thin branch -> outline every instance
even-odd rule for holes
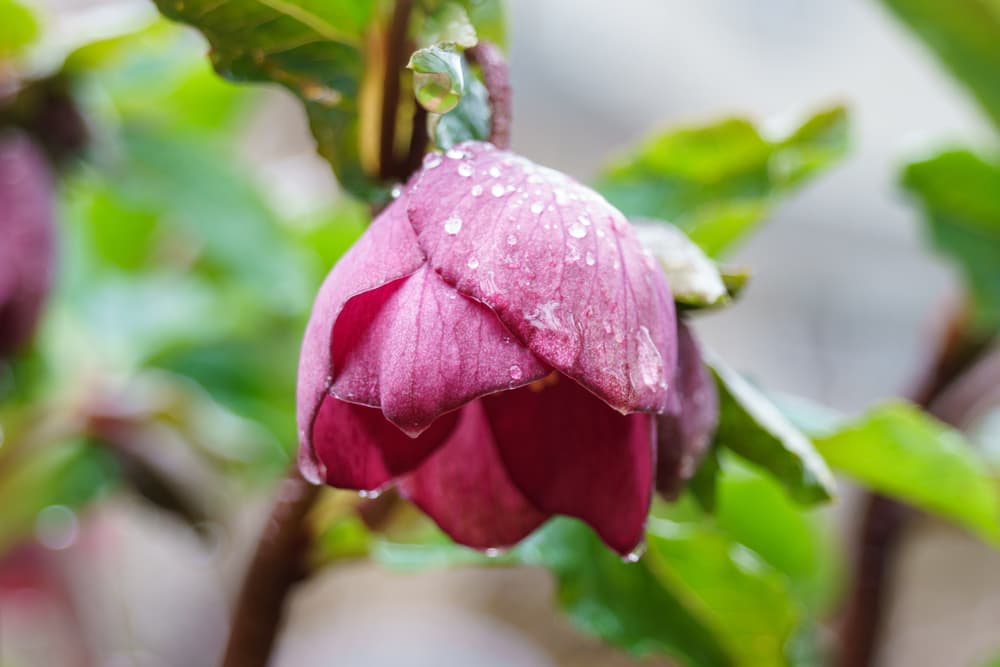
[[[892,499],[873,493],[867,493],[856,548],[854,575],[841,623],[838,667],[873,667],[884,630],[885,618],[892,587],[892,574],[905,528],[916,512],[911,507]],[[978,361],[990,344],[990,339],[972,333],[967,310],[961,310],[950,317],[940,342],[924,376],[910,394],[912,400],[940,419],[958,427],[972,408],[973,404],[939,400],[951,395],[952,389]],[[977,397],[966,393],[964,398],[971,400]],[[1000,371],[996,366],[991,372]]]
[[[268,520],[260,539],[239,593],[222,667],[266,667],[270,661],[273,645],[283,623],[288,593],[306,574],[306,554],[310,540],[305,519],[318,497],[320,487],[311,485],[300,476],[297,469],[293,468],[281,485]]]
[[[384,81],[381,104],[379,154],[379,174],[386,179],[398,176],[399,167],[395,160],[395,150],[397,121],[401,84],[401,74],[405,67],[408,55],[406,46],[409,22],[414,0],[396,0],[387,38]]]
[[[511,139],[512,111],[512,92],[509,76],[509,68],[502,52],[494,43],[481,40],[477,45],[466,51],[469,58],[481,68],[485,86],[489,94],[492,111],[490,141],[499,148],[509,148]]]

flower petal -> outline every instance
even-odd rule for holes
[[[462,409],[458,425],[447,442],[432,455],[412,474],[401,480],[400,490],[458,543],[477,549],[500,548],[512,546],[531,533],[549,517],[528,502],[511,481],[497,451],[487,418],[480,401],[474,401]]]
[[[383,487],[395,477],[414,469],[436,448],[449,437],[457,422],[457,414],[446,415],[436,422],[418,438],[411,438],[385,419],[378,409],[346,402],[328,395],[322,402],[314,421],[311,437],[313,455],[320,465],[321,480],[335,487],[371,491]],[[304,469],[303,473],[308,479],[309,475]]]
[[[668,407],[667,381],[672,377],[676,356],[674,307],[666,280],[640,245],[623,215],[592,190],[559,173],[483,143],[468,142],[449,151],[450,160],[432,153],[409,193],[409,216],[429,262],[448,284],[491,307],[503,323],[543,361],[583,384],[618,411],[662,411]]]
[[[719,409],[716,385],[702,358],[699,347],[690,330],[682,321],[678,321],[678,364],[672,385],[673,389],[674,406],[667,413],[657,416],[657,490],[665,499],[673,499],[678,496],[684,483],[692,477],[711,442],[718,423]]]
[[[443,413],[455,409],[479,396],[528,383],[550,372],[529,350],[512,337],[489,308],[460,294],[425,265],[410,277],[379,289],[385,294],[349,300],[335,326],[332,353],[337,371],[330,390],[335,395],[350,401],[380,407],[385,417],[411,435],[418,435]]]
[[[320,464],[311,451],[312,423],[332,381],[333,369],[330,355],[333,326],[345,304],[350,298],[368,292],[413,273],[424,263],[425,259],[417,244],[413,230],[405,215],[406,203],[403,197],[393,203],[376,219],[368,230],[331,270],[317,296],[304,338],[300,358],[297,392],[297,416],[300,444],[300,468],[305,476],[314,481],[325,476]]]
[[[609,546],[623,554],[628,554],[641,543],[651,498],[654,475],[654,449],[653,416],[646,414],[623,415],[611,409],[598,398],[569,378],[554,373],[546,378],[527,387],[483,397],[481,402],[489,419],[497,448],[512,480],[534,506],[543,512],[563,514],[580,518],[590,524]]]

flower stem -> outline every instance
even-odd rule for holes
[[[386,45],[385,72],[381,102],[379,152],[379,168],[381,176],[386,179],[399,176],[401,165],[396,162],[395,151],[397,120],[401,88],[401,74],[405,67],[408,56],[406,45],[409,22],[413,6],[413,0],[396,0],[389,27]]]
[[[300,476],[294,467],[282,483],[246,574],[237,600],[222,667],[265,667],[269,662],[274,642],[284,620],[287,598],[290,591],[307,574],[306,555],[310,540],[305,519],[319,495],[320,487],[311,485]]]
[[[869,491],[865,498],[856,546],[854,572],[840,630],[840,648],[837,667],[870,667],[875,664],[884,629],[885,618],[892,587],[892,574],[906,526],[916,514],[914,509],[893,499]],[[955,389],[975,379],[981,383],[986,370],[991,373],[993,386],[1000,380],[1000,364],[988,357],[981,359],[993,340],[972,333],[967,311],[963,309],[952,315],[925,375],[910,394],[913,401],[938,418],[954,426],[960,426],[981,394],[966,391],[956,396]]]
[[[479,65],[482,71],[485,86],[488,92],[492,110],[490,140],[496,147],[505,149],[510,147],[512,118],[512,92],[509,76],[509,68],[501,50],[495,44],[481,39],[478,44],[466,52],[471,61]]]

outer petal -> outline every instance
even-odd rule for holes
[[[691,478],[710,444],[718,423],[719,410],[716,385],[702,360],[700,350],[690,330],[683,322],[678,321],[678,365],[673,384],[674,405],[669,412],[657,417],[657,491],[667,499],[676,498],[685,482]]]
[[[55,258],[55,231],[52,178],[42,152],[29,140],[17,134],[7,133],[0,141],[0,357],[10,354],[25,344],[33,332],[54,278]]]
[[[474,401],[462,409],[458,426],[446,443],[412,474],[401,481],[401,490],[457,542],[478,549],[511,547],[532,532],[549,517],[531,505],[512,482],[498,454],[490,426],[480,401]]]
[[[304,338],[300,358],[297,391],[297,416],[300,445],[300,468],[307,479],[318,483],[325,475],[323,468],[312,452],[312,423],[332,381],[333,372],[330,352],[333,326],[348,299],[371,291],[415,272],[425,261],[405,214],[406,204],[404,196],[389,206],[358,241],[331,270],[317,296]],[[342,443],[345,448],[352,443]]]
[[[380,407],[387,418],[411,435],[418,435],[443,413],[454,409],[479,396],[527,383],[546,375],[550,371],[525,347],[512,337],[489,308],[460,294],[425,265],[410,277],[380,289],[383,294],[352,299],[344,309],[334,329],[333,355],[336,374],[330,390],[334,394],[349,401]]]
[[[450,435],[457,421],[457,414],[446,415],[436,422],[418,438],[411,438],[385,419],[378,409],[348,403],[327,395],[323,400],[312,425],[311,451],[321,467],[322,480],[335,487],[362,490],[375,490],[384,486],[398,475],[412,470]]]
[[[668,382],[673,374],[676,356],[674,308],[666,280],[641,247],[621,213],[594,192],[563,175],[482,143],[470,142],[449,151],[449,159],[432,153],[415,182],[409,198],[409,214],[420,244],[433,268],[461,292],[490,305],[500,318],[540,359],[589,388],[607,403],[620,411],[662,411],[668,407]]]
[[[481,401],[488,417],[500,455],[513,481],[533,505],[543,512],[564,514],[580,518],[589,523],[608,545],[623,554],[628,554],[641,543],[652,493],[654,474],[654,451],[653,416],[648,414],[620,415],[574,381],[556,373],[528,387],[484,397]]]

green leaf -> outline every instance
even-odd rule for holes
[[[452,45],[433,45],[420,49],[412,54],[407,67],[414,72],[413,82],[414,90],[417,100],[427,111],[439,114],[447,113],[456,107],[464,91],[464,79],[461,53]]]
[[[824,461],[807,438],[792,425],[773,404],[739,375],[716,359],[709,360],[719,391],[720,417],[715,439],[716,446],[724,447],[766,470],[780,482],[793,499],[803,503],[813,503],[827,500],[833,497],[835,492],[833,477]]]
[[[732,456],[727,456],[719,479],[715,519],[718,526],[730,539],[751,549],[773,568],[786,576],[797,599],[816,617],[823,617],[835,601],[839,574],[835,558],[835,549],[827,521],[816,511],[804,511],[801,506],[793,502],[775,480],[742,464]]]
[[[1000,129],[1000,78],[996,75],[1000,68],[1000,4],[993,0],[951,0],[947,3],[936,0],[882,0],[883,4],[914,31],[938,57],[951,73],[966,85],[996,126]]]
[[[703,523],[680,523],[653,517],[647,531],[647,551],[644,561],[663,588],[672,592],[692,612],[717,634],[734,659],[734,664],[750,667],[786,666],[785,646],[797,627],[800,612],[788,589],[786,580],[751,550],[732,541],[722,533]]]
[[[25,48],[33,43],[39,34],[39,24],[33,12],[27,7],[16,0],[0,0],[0,58],[9,58],[18,54]]]
[[[517,548],[518,557],[526,564],[547,567],[558,577],[560,603],[577,627],[640,656],[662,653],[672,656],[687,664],[703,667],[721,667],[739,664],[721,644],[719,637],[695,614],[690,611],[674,591],[664,586],[648,565],[649,555],[637,563],[627,563],[603,544],[587,526],[574,520],[560,518],[552,521]],[[669,550],[661,558],[671,558]]]
[[[490,134],[492,113],[486,88],[463,59],[463,73],[465,84],[464,92],[454,109],[439,118],[434,129],[435,143],[444,150],[464,141],[477,140],[487,140]]]
[[[838,106],[818,112],[789,134],[767,139],[750,121],[734,118],[704,126],[675,129],[655,136],[610,165],[598,180],[598,189],[630,218],[650,218],[666,220],[678,226],[709,255],[717,256],[734,245],[767,216],[778,198],[845,155],[847,147],[847,111]]]
[[[816,446],[831,466],[872,489],[963,525],[993,544],[1000,545],[1000,500],[995,480],[991,477],[988,465],[960,434],[908,404],[891,402],[873,409],[860,419],[827,435],[815,439]]]
[[[1000,330],[1000,162],[986,160],[969,151],[953,150],[944,152],[929,159],[909,164],[903,174],[903,184],[919,201],[925,212],[932,242],[936,248],[956,262],[965,277],[966,285],[977,307],[977,320],[984,326]]]
[[[680,230],[660,221],[637,220],[632,222],[632,227],[641,243],[657,262],[666,276],[675,302],[687,308],[704,308],[722,305],[729,300],[729,291],[716,264]]]
[[[421,0],[420,5],[429,18],[440,15],[444,12],[443,16],[455,16],[460,23],[462,19],[448,6],[457,6],[463,9],[478,38],[489,40],[495,44],[503,46],[505,42],[505,24],[502,0]],[[452,40],[442,39],[435,39],[431,41],[459,41],[452,36]]]
[[[476,31],[465,9],[461,4],[454,2],[447,2],[438,8],[428,13],[425,17],[420,34],[421,46],[428,46],[443,43],[451,43],[464,48],[474,47],[478,41]]]
[[[359,100],[365,63],[363,48],[365,33],[377,10],[376,0],[221,0],[156,0],[160,11],[169,18],[189,24],[199,29],[211,44],[212,63],[220,74],[234,81],[279,83],[295,94],[304,102],[319,152],[330,161],[345,188],[364,199],[375,200],[385,196],[385,187],[371,178],[362,165]]]

